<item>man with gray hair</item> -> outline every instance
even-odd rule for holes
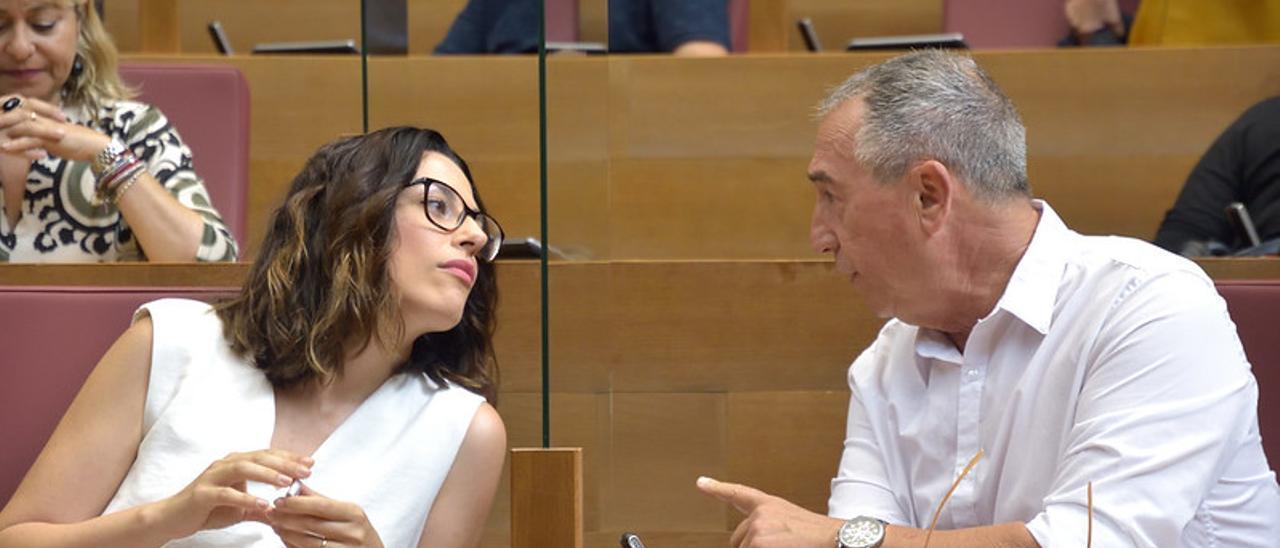
[[[887,324],[849,369],[851,399],[844,450],[825,517],[749,487],[700,477],[697,487],[749,514],[730,538],[733,547],[919,547],[927,537],[933,547],[1231,546],[1274,547],[1280,538],[1280,488],[1262,450],[1257,421],[1257,387],[1225,306],[1208,277],[1195,264],[1134,239],[1081,235],[1068,229],[1047,203],[1032,198],[1026,174],[1025,130],[1011,101],[970,58],[925,50],[892,59],[857,73],[824,100],[809,176],[817,195],[810,236],[816,251],[833,254],[836,265]]]

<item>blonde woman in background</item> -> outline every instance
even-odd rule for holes
[[[133,94],[117,74],[117,51],[89,0],[0,0],[0,183],[4,187],[0,197],[0,262],[167,261],[233,261],[238,253],[235,240],[211,203],[201,178],[193,170],[191,152],[161,112],[150,105],[131,100]]]

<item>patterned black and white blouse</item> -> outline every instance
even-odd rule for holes
[[[130,228],[113,204],[92,205],[96,182],[87,163],[48,157],[31,163],[19,221],[12,228],[6,215],[0,215],[0,262],[87,262],[142,261],[147,259]],[[162,113],[152,106],[134,101],[118,101],[102,108],[95,123],[81,107],[63,110],[71,122],[96,129],[125,143],[147,166],[148,172],[182,204],[200,215],[204,221],[203,236],[195,258],[199,261],[235,261],[238,245],[211,202],[202,180],[193,169],[191,152]],[[0,193],[0,212],[6,198]]]

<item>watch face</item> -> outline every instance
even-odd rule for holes
[[[884,536],[884,525],[877,520],[866,517],[859,517],[845,523],[840,530],[838,540],[843,547],[857,548],[878,546]]]

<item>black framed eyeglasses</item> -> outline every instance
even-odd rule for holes
[[[470,208],[457,191],[446,183],[435,179],[425,177],[410,181],[405,187],[409,187],[420,184],[425,185],[423,203],[424,212],[429,222],[446,232],[452,232],[460,228],[468,217],[473,218],[485,234],[487,239],[475,256],[485,261],[495,260],[505,235],[496,220],[482,212]]]

